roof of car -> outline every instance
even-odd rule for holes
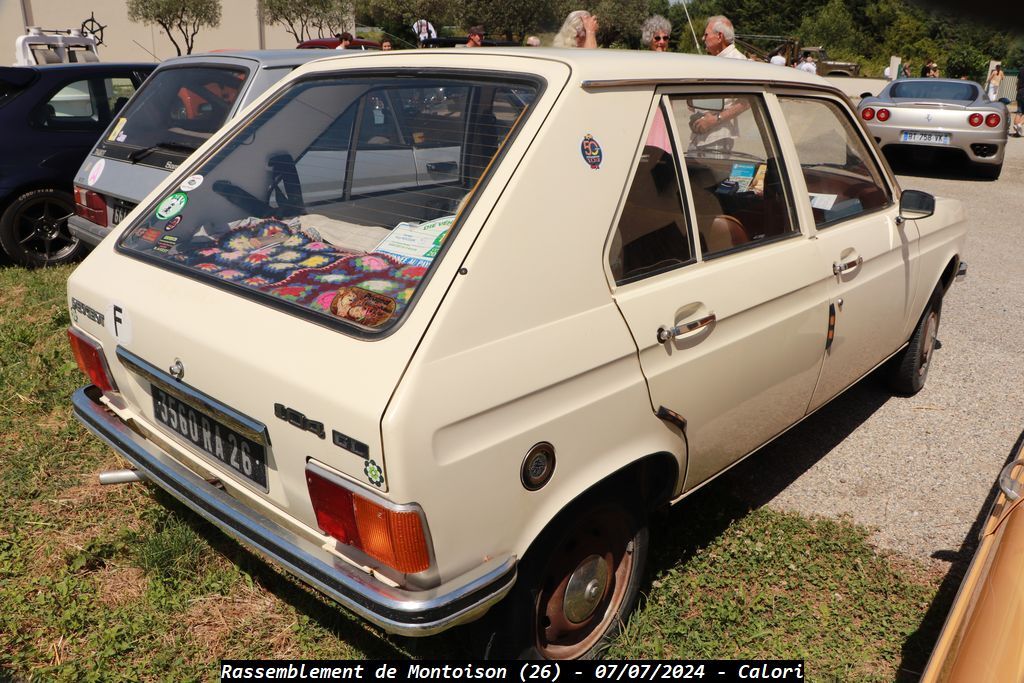
[[[212,63],[237,64],[241,62],[257,62],[261,67],[269,68],[293,66],[324,57],[323,52],[295,49],[275,49],[273,50],[224,50],[186,55],[168,59],[161,63],[161,67],[197,62]]]
[[[385,52],[354,52],[352,56],[344,56],[346,60],[372,60],[375,65],[384,60],[420,61],[425,59],[457,62],[462,59],[473,58],[466,66],[482,68],[481,60],[494,61],[493,67],[500,61],[521,60],[522,68],[529,71],[529,62],[533,60],[560,61],[572,69],[574,77],[591,84],[613,85],[618,82],[624,85],[632,81],[655,81],[752,80],[762,82],[783,82],[832,87],[824,78],[795,69],[760,62],[673,53],[668,54],[645,51],[600,49],[570,49],[527,47],[497,48],[442,48],[426,50],[404,50]],[[317,66],[325,69],[334,66],[333,58],[341,58],[340,54],[334,57],[325,57]],[[518,68],[514,62],[508,62],[507,68]],[[353,66],[359,62],[346,61],[346,66]]]

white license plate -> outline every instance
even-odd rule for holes
[[[936,133],[916,131],[901,131],[901,142],[924,143],[949,145],[951,141],[951,136],[947,133]]]
[[[200,412],[162,391],[157,386],[152,386],[152,397],[155,417],[158,421],[208,456],[225,464],[235,472],[258,485],[263,490],[267,490],[266,463],[265,450],[263,446],[245,437],[223,424]]]

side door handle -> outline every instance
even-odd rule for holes
[[[833,271],[834,275],[839,275],[863,264],[863,256],[858,255],[854,258],[849,258],[845,261],[837,261],[833,263]]]
[[[672,339],[708,326],[717,321],[715,312],[712,312],[707,315],[696,320],[686,323],[669,327],[662,325],[657,331],[657,338],[658,342],[664,344]]]

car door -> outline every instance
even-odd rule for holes
[[[914,321],[911,310],[917,285],[917,230],[913,221],[898,223],[894,190],[850,108],[836,98],[780,94],[778,100],[793,142],[799,170],[792,170],[806,187],[808,200],[800,209],[823,256],[820,277],[830,282],[832,307],[835,314],[834,333],[809,410],[817,408],[859,379],[899,348],[907,338]]]
[[[666,96],[655,112],[609,246],[609,268],[614,297],[634,337],[654,410],[664,408],[684,418],[689,456],[685,487],[691,489],[802,418],[819,374],[826,341],[829,285],[815,275],[821,262],[817,245],[799,230],[793,208],[792,191],[779,155],[779,145],[761,93],[749,90],[681,93]],[[698,118],[717,119],[715,135],[697,135],[691,125]]]

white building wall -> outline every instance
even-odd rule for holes
[[[24,15],[27,10],[31,21],[45,29],[77,28],[94,13],[97,21],[106,26],[99,52],[101,61],[154,61],[176,56],[175,48],[159,26],[138,24],[128,20],[126,0],[86,0],[79,2],[64,0],[0,0],[0,54],[7,54],[0,61],[4,65],[13,63],[15,38],[25,33]],[[197,35],[193,52],[227,49],[260,49],[260,28],[257,10],[258,0],[221,0],[222,14],[219,28],[202,27]],[[295,39],[280,25],[267,25],[263,31],[265,49],[295,48]],[[184,42],[176,34],[177,39],[185,51]]]

